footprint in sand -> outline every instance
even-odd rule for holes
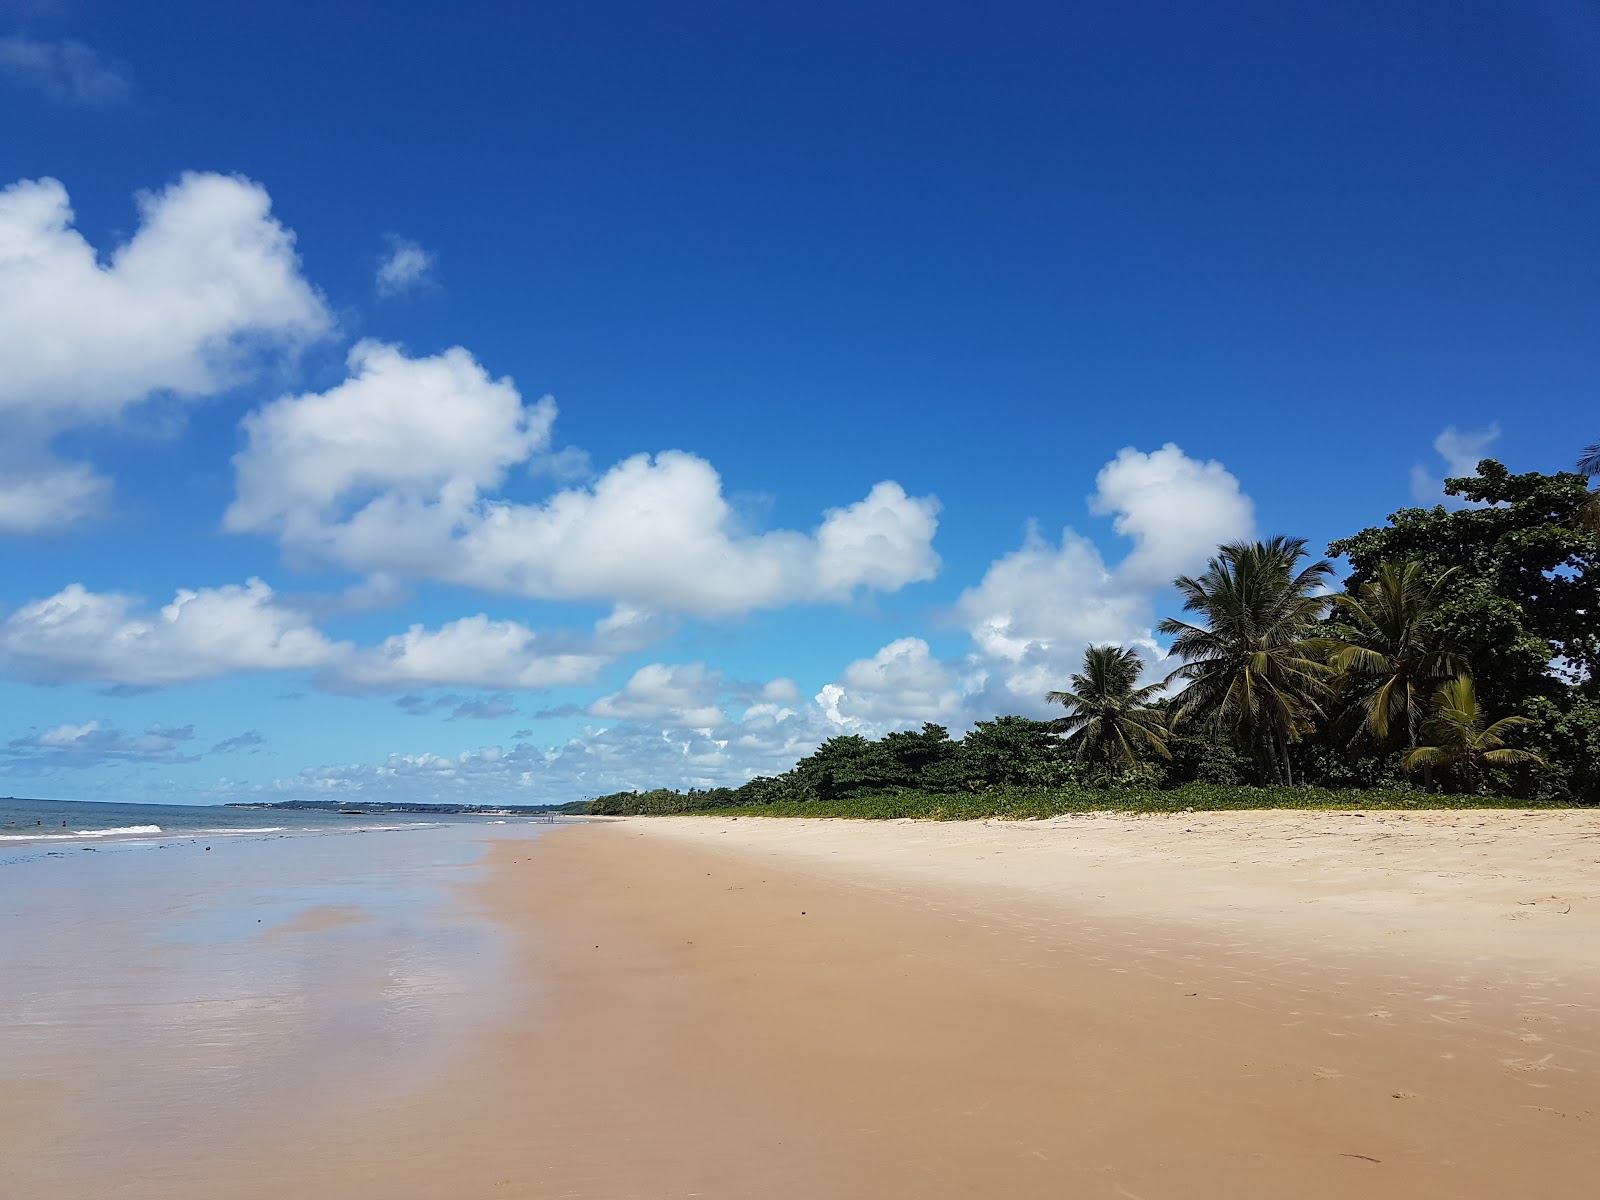
[[[1335,1068],[1327,1067],[1320,1067],[1313,1070],[1314,1078],[1326,1080],[1337,1080],[1343,1078],[1343,1073]]]

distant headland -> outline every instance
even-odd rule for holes
[[[508,815],[531,815],[559,813],[581,814],[587,811],[587,800],[557,805],[506,805],[409,803],[291,800],[275,802],[234,802],[223,806],[231,809],[282,810],[315,810],[367,814],[394,813]]]

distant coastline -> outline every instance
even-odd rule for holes
[[[487,815],[580,814],[587,812],[588,801],[581,801],[558,805],[516,805],[409,803],[291,800],[274,802],[235,802],[220,806],[231,809],[262,810],[309,810],[367,814],[396,813],[413,813],[443,815],[464,814]]]

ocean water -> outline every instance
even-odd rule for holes
[[[397,1101],[429,1078],[474,1029],[521,1000],[509,987],[506,965],[512,936],[475,897],[490,843],[537,839],[549,826],[528,817],[372,815],[7,800],[1,807],[0,852],[0,1147],[0,1195],[59,1200],[115,1195],[130,1200],[168,1198],[264,1139],[294,1139],[336,1124],[352,1108]]]
[[[52,848],[133,846],[179,839],[242,837],[371,832],[427,828],[443,824],[498,825],[529,822],[532,818],[466,814],[403,813],[369,814],[342,814],[332,810],[246,809],[217,806],[160,805],[0,798],[0,863],[38,853],[43,846]]]

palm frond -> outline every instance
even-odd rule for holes
[[[1501,748],[1485,751],[1482,755],[1482,760],[1496,766],[1526,765],[1549,766],[1545,759],[1534,753],[1514,748]]]
[[[1432,767],[1447,767],[1455,761],[1454,757],[1441,748],[1433,746],[1423,746],[1407,751],[1402,757],[1401,763],[1403,770],[1414,771]]]

